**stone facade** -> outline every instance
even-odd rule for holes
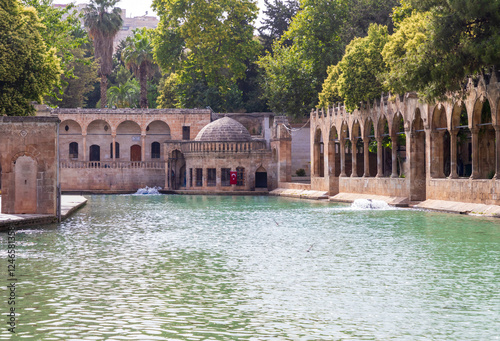
[[[323,110],[314,110],[311,114],[311,158],[312,170],[311,189],[328,191],[331,196],[340,192],[355,193],[368,193],[391,196],[405,197],[410,201],[433,199],[469,202],[500,205],[500,87],[498,72],[494,70],[488,75],[469,81],[464,98],[429,104],[421,102],[415,94],[409,93],[403,96],[388,96],[372,103],[366,103],[362,109],[349,113],[340,105]]]
[[[7,214],[45,214],[56,216],[58,209],[58,146],[57,141],[59,121],[57,117],[0,117],[0,160],[2,183],[2,203],[1,212]]]
[[[264,139],[254,139],[242,124],[229,117],[223,117],[211,123],[201,130],[194,141],[169,141],[165,143],[165,159],[168,159],[165,188],[173,190],[224,192],[235,191],[267,191],[277,188],[279,181],[285,181],[290,179],[291,156],[290,136],[282,133],[282,128],[276,127],[269,143]],[[231,185],[230,176],[231,172],[236,172],[237,182]],[[289,173],[281,176],[282,171]]]
[[[59,138],[61,166],[61,185],[63,191],[81,192],[85,191],[98,192],[130,192],[146,186],[163,186],[165,182],[164,142],[170,140],[192,140],[201,129],[211,121],[211,111],[203,109],[53,109],[48,112],[61,120],[59,127]],[[39,113],[43,113],[43,108],[38,107]]]

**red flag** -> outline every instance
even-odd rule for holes
[[[237,183],[237,172],[235,171],[230,171],[230,185],[236,185]]]

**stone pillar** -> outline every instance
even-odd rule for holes
[[[315,142],[313,146],[313,163],[314,161],[313,168],[313,176],[315,177],[319,177],[320,173],[320,162],[321,146],[319,142]]]
[[[440,130],[437,134],[437,141],[436,139],[437,146],[436,144],[438,158],[438,162],[437,164],[438,168],[437,173],[437,177],[441,178],[445,178],[444,171],[444,135],[446,131],[447,130]]]
[[[146,145],[145,141],[146,137],[145,135],[141,135],[141,141],[142,145],[141,152],[141,161],[145,161],[145,155]]]
[[[87,134],[85,133],[86,134],[82,134],[83,140],[83,161],[88,161],[87,154],[87,143],[86,138]]]
[[[346,176],[345,167],[345,139],[343,138],[341,138],[340,143],[340,163],[341,168],[340,177],[344,177]]]
[[[397,139],[397,135],[393,135],[392,137],[391,135],[392,153],[392,167],[391,178],[396,178],[398,177],[397,168],[397,150],[398,146]]]
[[[351,140],[352,150],[351,154],[352,158],[352,168],[351,177],[356,177],[358,176],[357,171],[357,137],[353,137]]]
[[[450,174],[449,178],[453,179],[458,178],[457,167],[457,135],[458,131],[456,130],[452,130],[450,134],[450,152],[451,156],[450,161]]]
[[[479,153],[478,149],[479,145],[479,130],[476,126],[475,128],[471,129],[472,139],[472,170],[471,179],[475,179],[479,178]]]
[[[494,125],[495,133],[495,149],[496,147],[495,154],[496,158],[495,171],[496,169],[494,179],[500,179],[500,126],[496,125],[495,127]]]
[[[116,159],[116,134],[112,134],[112,157],[113,155],[112,160],[115,161]]]
[[[376,137],[377,145],[377,173],[376,177],[383,177],[383,149],[382,145],[383,139],[382,137]]]
[[[431,137],[431,145],[430,166],[430,173],[432,178],[436,178],[439,177],[439,154],[438,141],[439,135],[437,131],[431,131],[430,135]]]
[[[364,172],[363,177],[368,177],[370,176],[369,169],[369,139],[367,136],[363,141],[364,145],[363,149],[364,155]]]

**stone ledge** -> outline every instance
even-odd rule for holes
[[[291,189],[279,188],[270,192],[269,194],[275,196],[280,196],[296,198],[316,200],[324,199],[328,199],[328,193],[325,191],[304,190],[296,189]]]
[[[351,203],[358,199],[367,199],[385,201],[388,205],[398,207],[409,207],[409,202],[408,198],[404,197],[395,197],[376,195],[371,194],[351,193],[338,193],[338,194],[329,198],[330,201],[335,202]]]
[[[238,196],[258,196],[271,194],[267,190],[249,191],[222,191],[200,190],[160,190],[159,192],[163,194],[171,194],[194,195],[215,195]]]
[[[460,214],[479,215],[491,217],[495,217],[500,218],[500,206],[496,205],[491,205],[472,203],[428,199],[418,204],[411,206],[417,208],[435,211]]]

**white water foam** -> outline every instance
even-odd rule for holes
[[[357,199],[352,203],[351,207],[352,209],[363,210],[389,210],[394,209],[394,208],[390,206],[385,202],[380,200],[364,199]]]
[[[141,188],[137,190],[137,192],[133,195],[157,195],[161,194],[158,192],[163,188],[157,186],[151,187],[146,186],[145,188]]]

